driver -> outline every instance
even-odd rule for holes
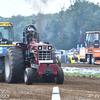
[[[3,36],[1,32],[0,33],[0,38],[3,38]]]
[[[31,26],[30,28],[29,26],[28,31],[26,35],[26,44],[28,44],[29,46],[30,41],[31,43],[34,37],[34,30]]]
[[[8,40],[4,38],[1,32],[0,33],[0,44],[9,44]]]
[[[33,35],[30,31],[27,35],[27,43],[28,45],[31,41],[32,42]]]

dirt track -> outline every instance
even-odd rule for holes
[[[89,68],[96,69],[100,69],[100,65],[88,64],[76,63],[70,63],[68,64],[64,63],[60,65],[63,67],[71,67],[84,68]]]
[[[41,100],[51,100],[52,93],[53,87],[58,86],[60,91],[61,100],[100,100],[100,78],[81,77],[71,76],[69,76],[65,75],[64,79],[64,83],[62,85],[58,85],[54,83],[34,83],[31,85],[25,85],[24,83],[12,84],[8,84],[4,82],[0,82],[0,99],[24,99]],[[76,67],[76,65],[73,66],[74,67]],[[67,65],[69,68],[70,66]],[[87,65],[86,67],[88,67]],[[71,66],[72,67],[72,64]]]

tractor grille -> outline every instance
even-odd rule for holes
[[[39,51],[38,56],[38,60],[51,60],[51,51]]]

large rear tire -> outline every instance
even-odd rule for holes
[[[58,67],[58,72],[56,80],[55,79],[56,84],[63,84],[64,79],[64,75],[63,71],[61,67]]]
[[[91,59],[91,64],[96,64],[94,63],[96,60],[95,56],[94,58],[92,54]]]
[[[26,68],[24,74],[24,80],[25,84],[30,85],[32,85],[34,78],[34,70],[31,68]]]
[[[91,64],[91,57],[88,53],[87,58],[87,64]]]
[[[14,83],[21,82],[23,80],[24,70],[24,58],[23,53],[21,49],[21,48],[14,46],[15,47],[10,47],[6,50],[5,59],[5,81],[8,83]]]

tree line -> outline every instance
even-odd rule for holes
[[[56,49],[63,49],[67,50],[72,48],[75,47],[75,49],[78,43],[79,45],[80,37],[80,27],[82,22],[82,44],[84,44],[85,35],[86,31],[100,31],[100,8],[99,3],[95,4],[86,0],[74,0],[74,4],[71,4],[69,8],[65,10],[64,11],[64,6],[59,13],[51,14],[42,14],[34,15],[34,14],[30,16],[23,16],[19,15],[10,17],[11,18],[6,18],[0,17],[0,22],[11,22],[13,23],[14,31],[14,40],[22,42],[22,34],[23,30],[25,27],[27,25],[35,23],[37,27],[37,29],[40,35],[40,41],[43,41],[48,42],[53,45]]]

